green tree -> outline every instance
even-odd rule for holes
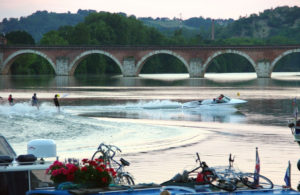
[[[9,45],[18,44],[22,44],[31,45],[35,44],[35,42],[31,35],[28,33],[24,31],[13,31],[9,33],[5,35],[5,36],[7,40]]]
[[[13,63],[11,67],[11,74],[18,75],[30,75],[49,74],[54,74],[54,70],[48,62],[47,60],[42,57],[35,54],[24,54],[20,56],[13,62]]]
[[[70,42],[69,43],[74,45],[78,45],[83,44],[81,45],[88,44],[89,44],[90,38],[90,34],[89,29],[87,29],[85,25],[82,23],[79,24],[74,27],[74,28],[70,38]]]
[[[58,31],[51,31],[45,34],[44,35],[40,41],[40,44],[45,45],[68,45],[68,41],[66,40],[62,37],[60,35]]]

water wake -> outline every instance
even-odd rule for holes
[[[5,116],[29,116],[33,117],[44,116],[49,116],[56,115],[58,112],[57,108],[52,105],[53,104],[47,103],[42,103],[39,107],[33,106],[32,107],[30,102],[23,102],[21,103],[17,103],[13,105],[5,104],[0,105],[0,115]]]
[[[155,150],[162,150],[172,147],[178,147],[182,145],[191,144],[203,139],[203,135],[199,135],[199,133],[182,127],[151,124],[137,124],[125,121],[111,121],[99,118],[87,117],[77,114],[80,113],[86,113],[105,110],[124,111],[129,110],[128,107],[135,107],[135,110],[143,109],[146,114],[163,118],[166,116],[170,118],[174,117],[174,113],[164,109],[165,113],[161,109],[151,110],[141,108],[147,105],[151,105],[163,107],[166,105],[176,105],[176,102],[153,102],[144,103],[130,104],[111,106],[62,106],[60,113],[53,104],[45,102],[41,104],[39,108],[31,106],[30,102],[17,103],[12,106],[5,104],[0,105],[0,121],[1,125],[0,130],[13,146],[19,155],[26,153],[26,145],[30,140],[37,139],[53,139],[57,143],[58,151],[61,155],[68,156],[80,153],[85,155],[94,152],[99,143],[104,142],[117,145],[127,152],[145,152]]]

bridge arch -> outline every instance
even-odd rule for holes
[[[300,49],[291,49],[293,50],[288,50],[284,52],[274,59],[272,63],[271,64],[271,69],[270,67],[271,73],[272,73],[277,63],[280,60],[284,57],[290,54],[294,53],[298,53],[299,52],[300,54]]]
[[[140,72],[143,66],[147,59],[154,55],[161,54],[168,54],[173,56],[180,60],[184,65],[187,69],[188,73],[189,71],[189,66],[185,59],[181,56],[173,51],[169,50],[156,50],[154,51],[153,51],[145,55],[141,58],[142,59],[138,61],[136,66],[137,74],[135,75],[139,75]]]
[[[102,54],[110,58],[118,65],[120,69],[122,74],[123,74],[123,69],[122,65],[116,57],[115,57],[111,54],[105,51],[101,50],[91,50],[80,53],[73,61],[72,61],[69,67],[70,67],[69,71],[69,75],[74,75],[74,73],[79,63],[87,56],[91,54]]]
[[[253,67],[257,74],[256,65],[256,63],[254,61],[250,56],[245,53],[241,51],[229,49],[228,50],[218,51],[216,52],[207,59],[203,66],[203,70],[204,70],[203,74],[205,74],[206,70],[207,70],[208,66],[213,59],[220,55],[225,54],[236,54],[241,56],[247,59]]]
[[[3,63],[2,70],[2,74],[7,74],[9,70],[11,65],[18,56],[24,54],[35,54],[40,56],[46,59],[50,64],[53,68],[56,74],[56,67],[52,60],[45,54],[42,52],[34,50],[28,49],[24,50],[20,50],[13,53],[9,56],[8,57]]]

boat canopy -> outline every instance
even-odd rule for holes
[[[16,156],[16,153],[15,152],[4,136],[0,134],[0,156],[9,156],[13,158],[17,157]]]

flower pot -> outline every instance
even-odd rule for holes
[[[84,183],[83,186],[85,188],[97,188],[101,187],[99,184],[99,182],[93,181],[88,181]]]

